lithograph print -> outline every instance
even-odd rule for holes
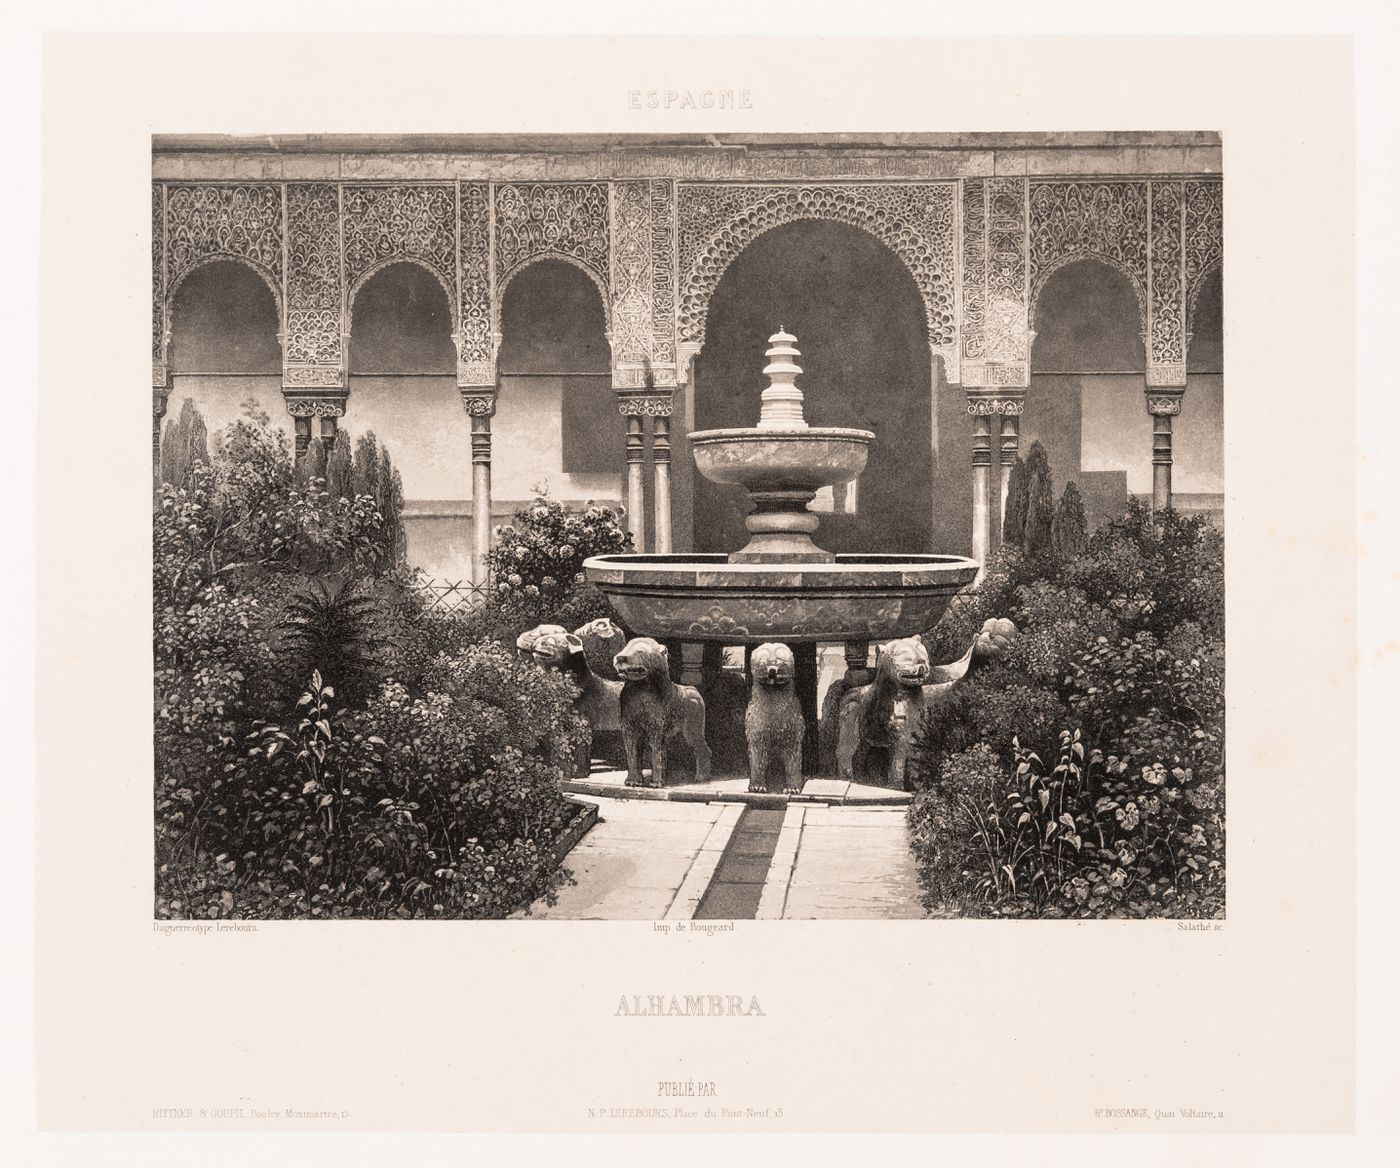
[[[929,918],[1225,918],[1225,529],[1222,137],[1201,132],[623,135],[158,135],[152,140],[151,234],[155,916],[165,922],[355,918],[698,921]],[[700,91],[689,99],[739,110],[749,93]],[[623,995],[627,1013],[688,1003]]]

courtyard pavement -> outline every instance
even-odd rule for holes
[[[924,917],[907,838],[905,809],[901,807],[830,806],[813,802],[790,803],[782,811],[752,809],[733,801],[691,802],[575,795],[600,807],[599,820],[564,860],[577,882],[562,890],[554,907],[537,903],[530,915],[537,919],[651,920],[704,918],[771,919],[887,919]]]

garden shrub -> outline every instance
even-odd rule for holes
[[[570,681],[515,658],[513,645],[475,644],[467,622],[428,610],[402,562],[401,486],[385,451],[367,435],[351,453],[348,435],[332,451],[338,489],[331,490],[314,462],[294,472],[285,437],[252,407],[214,438],[212,459],[186,462],[181,485],[164,484],[154,518],[156,909],[163,916],[339,917],[344,916],[503,916],[553,890],[563,878],[554,844],[577,810],[559,794],[563,768],[581,734]],[[196,411],[187,421],[190,434],[202,433]]]
[[[496,646],[482,646],[456,659],[442,655],[432,663],[434,689],[417,699],[396,682],[387,683],[362,711],[337,708],[334,691],[316,673],[297,705],[295,724],[254,723],[237,753],[188,801],[203,823],[196,853],[205,860],[200,900],[166,871],[164,911],[235,913],[248,902],[263,916],[499,917],[543,895],[547,900],[567,874],[559,870],[552,847],[577,810],[560,796],[561,769],[552,759],[575,744],[581,731],[572,710],[572,691],[563,678],[519,661]]]
[[[582,569],[583,561],[592,556],[622,552],[629,549],[628,535],[617,512],[589,502],[580,513],[570,513],[558,502],[539,492],[533,502],[516,512],[515,522],[497,527],[489,559],[493,591],[492,600],[508,622],[521,628],[546,622],[573,627],[612,613],[601,594],[587,582]]]
[[[978,670],[930,707],[914,736],[908,775],[917,793],[911,820],[915,852],[928,900],[990,915],[1215,915],[1223,912],[1224,784],[1224,641],[1223,544],[1219,533],[1201,518],[1152,513],[1135,500],[1121,520],[1096,530],[1076,555],[1062,519],[1059,546],[1037,555],[1008,545],[990,557],[978,591],[963,598],[925,638],[936,660],[951,660],[987,617],[1010,617],[1021,631],[1005,659]],[[1082,851],[1059,843],[1020,855],[1027,827],[1009,810],[1049,785],[1074,822],[1054,829],[1093,843]],[[947,792],[965,788],[974,773],[993,788],[975,820]],[[950,861],[985,837],[999,841],[997,868]],[[960,833],[956,840],[936,838],[938,832]]]
[[[938,782],[918,794],[910,813],[911,835],[927,905],[999,916],[1212,916],[1223,910],[1223,829],[1219,784],[1201,783],[1190,770],[1154,763],[1135,768],[1125,759],[1086,749],[1080,731],[1063,730],[1054,768],[1017,744],[1009,766],[983,743],[950,758]]]

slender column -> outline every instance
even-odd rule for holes
[[[659,554],[669,554],[672,548],[671,525],[670,458],[670,415],[658,414],[654,420],[653,445],[654,475],[654,550]]]
[[[704,679],[704,669],[705,645],[700,642],[683,642],[680,647],[681,664],[680,683],[700,688]]]
[[[163,418],[167,410],[168,398],[166,393],[155,391],[153,395],[153,418],[152,441],[153,465],[153,494],[158,497],[161,483],[161,434]]]
[[[628,526],[632,534],[635,552],[646,551],[646,527],[644,509],[644,471],[645,447],[643,433],[643,418],[638,414],[628,414],[627,419],[626,437]]]
[[[794,683],[804,722],[804,729],[802,741],[802,774],[815,775],[819,768],[817,689],[818,682],[817,647],[816,643],[797,643],[791,645],[794,655],[795,672]]]
[[[1000,415],[1000,508],[997,522],[998,536],[998,543],[1002,542],[1010,475],[1019,451],[1019,410],[1013,413],[1008,404],[1007,412]]]
[[[312,436],[312,419],[308,416],[294,416],[294,456],[296,465],[300,467],[306,456]]]
[[[487,583],[489,572],[489,555],[491,540],[491,415],[487,413],[472,413],[471,419],[472,494],[473,504],[473,550],[472,561],[473,583],[481,587]]]
[[[991,549],[990,476],[992,449],[990,419],[987,413],[975,413],[974,418],[972,445],[973,507],[972,557],[981,566],[985,565]]]
[[[1173,418],[1181,413],[1183,392],[1179,390],[1169,391],[1148,387],[1147,406],[1153,421],[1153,445],[1152,449],[1153,479],[1152,507],[1154,516],[1172,508],[1172,467],[1173,459],[1172,444]]]
[[[347,406],[348,392],[344,387],[328,386],[308,388],[283,384],[283,392],[288,412],[294,420],[294,449],[296,464],[300,468],[306,455],[313,433],[313,419],[320,419],[317,428],[328,449],[335,436],[338,417],[344,414]]]
[[[724,647],[717,643],[707,642],[702,645],[701,676],[700,687],[708,702],[718,693],[719,681],[722,675]]]

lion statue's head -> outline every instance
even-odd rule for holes
[[[543,624],[521,633],[517,638],[516,645],[518,655],[524,658],[532,658],[535,645],[538,640],[545,636],[555,634],[564,634],[568,631],[561,626],[552,624]]]
[[[574,634],[584,639],[593,638],[604,640],[618,639],[620,649],[623,638],[622,632],[607,616],[594,619],[574,630]]]
[[[653,638],[639,637],[631,640],[615,655],[613,663],[618,676],[624,681],[642,681],[657,677],[669,677],[669,657],[667,649]]]
[[[532,659],[537,663],[547,668],[564,669],[568,664],[572,654],[583,652],[583,643],[578,636],[561,630],[547,632],[539,636],[534,642],[531,652]]]
[[[590,668],[599,676],[610,678],[615,677],[612,664],[615,654],[621,651],[627,639],[622,630],[607,617],[600,617],[577,628],[574,632],[582,641]]]
[[[921,686],[927,681],[931,668],[928,650],[921,638],[915,636],[891,641],[880,647],[878,670],[884,671],[902,686],[911,687]]]
[[[793,652],[787,645],[779,643],[764,643],[754,649],[750,659],[751,671],[754,684],[775,688],[785,686],[793,681],[795,673],[795,661]]]

